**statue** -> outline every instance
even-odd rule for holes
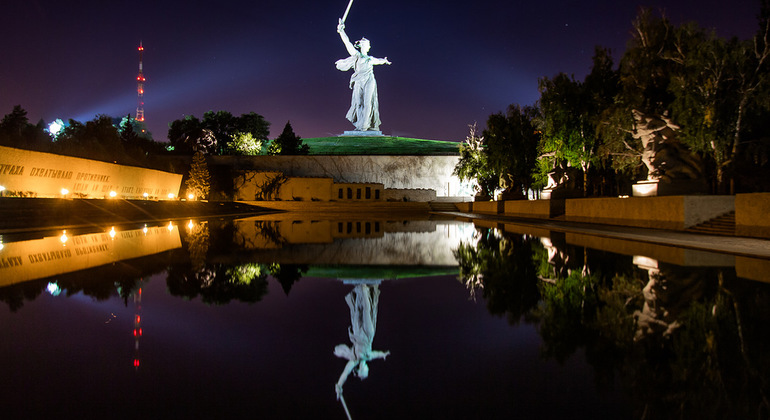
[[[380,291],[378,287],[379,281],[372,284],[357,281],[354,289],[346,295],[345,299],[350,309],[351,327],[347,330],[352,345],[339,344],[334,349],[334,354],[338,357],[349,360],[346,365],[335,386],[337,399],[341,401],[346,412],[348,411],[343,395],[343,385],[350,374],[355,370],[358,377],[362,380],[369,376],[367,362],[376,359],[384,359],[391,353],[371,349],[375,332],[377,319],[378,301]]]
[[[548,174],[548,183],[544,189],[543,194],[543,199],[558,199],[582,197],[583,193],[581,180],[582,174],[580,169],[571,166],[567,160],[563,159],[555,159],[552,170]]]
[[[377,58],[367,55],[371,45],[369,40],[362,38],[353,45],[345,32],[345,26],[344,22],[353,0],[351,0],[343,18],[339,19],[337,30],[350,56],[335,62],[337,69],[343,71],[353,70],[349,86],[353,90],[351,104],[346,116],[349,121],[353,123],[357,131],[378,131],[381,123],[379,115],[379,109],[377,87],[373,71],[373,65],[392,64],[387,58]]]
[[[633,137],[641,142],[643,148],[641,159],[647,169],[647,179],[632,185],[634,196],[658,196],[671,195],[702,194],[707,192],[707,186],[704,166],[699,156],[691,151],[677,139],[677,132],[679,128],[665,115],[646,114],[637,110],[633,110],[634,124]]]
[[[637,110],[633,110],[635,124],[633,137],[641,141],[643,149],[642,154],[642,160],[648,171],[647,181],[661,180],[668,182],[679,179],[694,180],[704,179],[704,169],[700,157],[693,153],[677,140],[677,132],[680,128],[664,115],[658,116],[643,113]]]

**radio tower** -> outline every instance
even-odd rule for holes
[[[143,100],[143,91],[144,93],[143,84],[145,82],[145,78],[143,75],[143,66],[142,62],[143,56],[143,48],[141,40],[138,48],[139,56],[139,70],[137,78],[137,90],[138,98],[136,114],[135,119],[142,122],[146,119],[144,117]]]

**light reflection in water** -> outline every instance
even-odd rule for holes
[[[186,346],[222,346],[206,354],[211,359],[248,340],[241,318],[274,326],[292,326],[276,338],[255,344],[248,351],[265,350],[287,339],[302,350],[313,345],[298,338],[313,331],[302,330],[303,317],[323,318],[318,311],[296,315],[276,308],[298,301],[305,305],[321,297],[317,278],[354,279],[346,282],[345,298],[349,311],[348,343],[335,346],[333,354],[346,361],[341,374],[329,350],[338,340],[327,343],[315,366],[298,373],[282,363],[282,376],[322,376],[330,405],[358,413],[379,392],[403,396],[397,391],[383,391],[383,383],[397,388],[400,375],[449,357],[443,365],[463,380],[455,385],[451,372],[436,371],[441,380],[466,389],[469,382],[482,383],[481,390],[465,389],[477,401],[491,401],[489,390],[498,386],[508,401],[530,386],[536,398],[551,398],[550,380],[538,387],[540,376],[557,375],[577,363],[593,375],[587,383],[627,393],[621,417],[678,415],[688,417],[717,412],[728,417],[756,417],[766,409],[770,344],[764,342],[764,328],[770,320],[770,293],[767,286],[738,273],[763,271],[738,268],[767,262],[576,234],[538,231],[530,227],[478,228],[457,222],[365,220],[270,220],[254,218],[233,223],[189,221],[182,233],[171,223],[178,245],[165,247],[166,226],[118,231],[113,243],[138,237],[143,251],[90,271],[88,277],[120,285],[117,294],[126,301],[133,299],[134,368],[148,375],[164,356],[159,344],[188,333],[197,337]],[[438,287],[419,296],[423,305],[401,321],[404,302],[388,302],[404,284],[390,280],[443,276],[453,283],[459,271],[459,280],[478,296],[476,305],[508,322],[509,333],[529,328],[537,334],[540,361],[532,361],[529,370],[506,371],[512,353],[524,343],[505,343],[506,331],[483,337],[485,341],[468,343],[462,322],[419,332],[409,331],[410,322],[425,322],[444,297]],[[140,358],[139,346],[144,320],[141,277],[160,271],[166,283],[147,296],[159,310],[161,293],[186,300],[161,313],[176,322],[190,307],[203,302],[205,316],[159,334],[161,319],[147,314],[154,331]],[[71,274],[35,287],[107,298],[115,293],[91,286]],[[385,358],[390,351],[372,349],[379,320],[378,347],[395,351],[387,363],[372,363],[380,369],[361,387],[347,381],[351,373],[363,379],[368,376],[368,362]],[[103,234],[70,236],[67,249],[76,254],[104,242]],[[440,328],[461,350],[421,343],[413,338]],[[20,254],[25,267],[31,254],[38,265],[54,255],[44,247]],[[583,389],[580,397],[603,410],[614,403]],[[209,340],[211,332],[197,326],[205,319],[205,325],[228,331],[220,340]],[[461,405],[460,401],[429,406],[438,415],[452,416],[446,407]],[[506,350],[506,356],[495,360],[502,370],[484,364],[500,347]],[[468,370],[454,361],[469,352],[477,365]],[[231,310],[240,317],[222,324],[207,323]],[[10,243],[0,256],[5,258],[21,248],[21,244]],[[380,304],[399,309],[378,320]],[[387,322],[408,326],[388,336]],[[425,374],[426,388],[443,386]],[[409,383],[410,391],[429,393],[417,383]],[[468,329],[477,334],[488,327],[474,324]],[[124,278],[113,274],[122,267],[130,268]],[[341,306],[341,294],[325,306]],[[266,363],[261,359],[243,357],[250,364]],[[345,327],[338,317],[330,331]],[[276,290],[282,299],[265,303]],[[556,417],[544,407],[541,418]],[[491,387],[484,375],[499,380]],[[379,302],[381,287],[389,297]],[[390,407],[382,407],[383,413],[396,414]],[[471,376],[470,370],[484,371],[483,375]],[[329,387],[336,378],[335,397]],[[561,368],[541,363],[561,362]],[[414,352],[396,351],[414,346]]]

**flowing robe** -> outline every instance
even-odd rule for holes
[[[377,85],[373,71],[373,65],[384,64],[386,60],[365,55],[360,52],[347,58],[336,61],[337,70],[346,71],[351,69],[355,70],[350,79],[350,86],[353,91],[350,108],[347,113],[346,117],[355,127],[359,131],[378,130],[381,123],[379,113]]]

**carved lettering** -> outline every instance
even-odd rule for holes
[[[85,173],[78,173],[76,179],[80,181],[104,182],[109,182],[110,176],[108,175],[97,174]]]
[[[13,165],[5,164],[0,164],[0,175],[23,175],[24,167],[24,166]]]
[[[62,250],[31,254],[28,256],[30,263],[34,263],[45,262],[49,261],[58,260],[71,257],[71,251],[68,249],[62,249]]]
[[[100,252],[105,252],[109,250],[109,246],[106,244],[101,245],[87,246],[86,247],[78,248],[77,247],[75,251],[78,256],[90,254]]]
[[[70,179],[74,176],[72,171],[59,170],[46,168],[32,168],[30,172],[30,176],[58,179]]]
[[[0,269],[3,269],[11,267],[21,266],[22,264],[22,257],[13,256],[11,257],[0,258]]]

